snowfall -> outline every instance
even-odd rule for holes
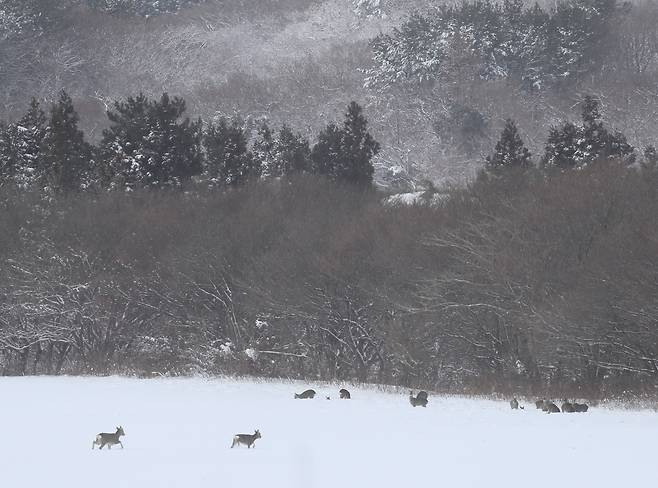
[[[338,385],[220,379],[152,379],[49,377],[0,378],[0,409],[3,441],[0,445],[0,483],[2,487],[130,488],[281,487],[518,487],[615,487],[656,486],[658,475],[656,456],[657,413],[651,411],[598,408],[579,414],[544,414],[526,402],[524,410],[512,411],[507,402],[431,395],[427,408],[412,408],[404,392],[391,392],[375,386],[351,388],[352,400],[338,400]],[[124,428],[123,449],[117,444],[112,450],[92,450],[92,442],[98,432],[113,432],[118,424]],[[263,434],[252,450],[242,446],[230,449],[234,433],[253,433],[256,428]],[[313,400],[295,400],[292,395],[308,386],[319,392]]]

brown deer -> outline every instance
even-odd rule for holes
[[[558,406],[554,403],[550,401],[545,401],[544,404],[544,411],[550,414],[551,413],[560,413],[560,410]]]
[[[243,444],[247,446],[247,448],[251,448],[254,444],[256,439],[261,439],[261,433],[256,429],[254,434],[237,434],[233,437],[233,441],[231,447],[232,449],[236,445]]]
[[[313,389],[310,389],[306,390],[300,394],[294,394],[294,398],[297,399],[313,399],[316,394],[316,393]]]
[[[587,412],[589,407],[588,406],[587,404],[583,403],[583,404],[575,402],[573,404],[574,411],[577,412]]]
[[[99,445],[101,450],[106,444],[110,450],[111,446],[117,444],[121,445],[122,450],[124,447],[120,440],[120,436],[125,436],[125,432],[121,426],[118,426],[115,433],[101,433],[97,434],[96,438],[92,443],[92,451],[95,445]]]
[[[351,395],[349,391],[343,388],[339,390],[340,399],[351,399]]]
[[[423,391],[421,391],[414,397],[413,393],[411,390],[410,393],[409,399],[412,406],[415,407],[419,406],[426,407],[428,402],[428,397],[427,392]]]
[[[566,399],[564,399],[561,407],[562,413],[573,413],[576,411],[574,406],[575,405],[571,403]]]

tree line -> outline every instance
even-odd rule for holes
[[[39,186],[16,193],[13,183],[0,189],[0,370],[2,374],[115,373],[146,375],[229,374],[370,381],[459,392],[517,392],[588,397],[653,393],[658,380],[658,310],[656,306],[658,258],[658,172],[654,150],[634,159],[622,136],[601,124],[595,99],[582,102],[583,122],[555,127],[542,158],[535,164],[511,121],[479,177],[465,187],[447,188],[435,205],[390,206],[383,194],[312,171],[291,170],[325,147],[349,148],[351,155],[372,144],[348,145],[349,124],[330,126],[309,150],[297,137],[263,130],[249,147],[237,126],[227,121],[204,125],[200,144],[162,151],[159,144],[186,133],[198,134],[197,120],[149,126],[149,120],[171,120],[177,103],[136,98],[117,103],[102,144],[84,150],[103,155],[101,169],[124,168],[120,179],[104,177],[123,191],[63,191],[45,200]],[[231,186],[237,165],[199,174],[207,184],[174,192],[199,155],[188,147],[200,147],[202,169],[209,152],[218,161],[233,160],[226,153],[260,161],[260,174],[285,176],[252,178]],[[45,145],[47,152],[22,152],[24,161],[53,160],[67,148],[86,148],[80,133],[69,129],[67,141]],[[178,173],[166,169],[174,154],[188,161]],[[203,140],[218,141],[218,134],[238,143],[204,146]],[[158,157],[165,168],[160,171],[148,165]],[[59,103],[48,116],[67,114]],[[63,182],[68,169],[51,172]],[[167,138],[153,128],[168,127]],[[47,121],[46,127],[72,127]],[[78,161],[77,150],[64,161]],[[125,130],[127,121],[135,121],[135,129]],[[277,139],[293,141],[277,147]]]
[[[183,188],[192,182],[215,187],[235,187],[257,178],[279,178],[303,173],[318,174],[340,182],[347,182],[362,187],[371,186],[374,170],[371,159],[379,152],[379,144],[369,132],[362,108],[354,101],[348,106],[343,125],[332,123],[319,133],[315,144],[311,146],[307,139],[284,125],[276,132],[263,121],[253,139],[238,120],[228,120],[225,116],[204,124],[201,119],[194,120],[184,117],[186,106],[183,99],[165,94],[158,100],[152,100],[142,94],[116,102],[107,113],[109,124],[97,146],[92,146],[79,128],[79,117],[68,94],[64,91],[46,116],[38,101],[33,100],[27,112],[17,122],[0,125],[0,185],[8,185],[21,190],[42,192],[53,195],[82,191],[124,190],[131,191],[141,188]]]
[[[488,0],[476,0],[440,6],[426,13],[414,12],[400,27],[389,34],[382,34],[372,41],[374,66],[369,73],[368,83],[372,86],[390,86],[400,84],[429,84],[446,82],[461,70],[471,69],[483,80],[510,79],[529,90],[536,90],[572,82],[585,74],[603,69],[605,57],[612,46],[619,42],[617,28],[630,9],[630,5],[612,0],[568,0],[556,2],[550,9],[544,9],[537,4],[527,7],[522,0],[506,0],[499,2]]]

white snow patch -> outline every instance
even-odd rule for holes
[[[257,360],[259,355],[258,351],[252,348],[248,348],[244,350],[245,355],[251,359],[253,360]]]
[[[0,449],[3,487],[20,488],[47,486],[78,488],[121,488],[281,487],[468,487],[507,488],[511,486],[545,488],[565,485],[587,487],[653,486],[656,471],[652,436],[657,414],[647,411],[623,411],[593,408],[586,414],[543,414],[527,403],[524,411],[511,411],[507,402],[430,396],[428,408],[411,408],[405,394],[384,393],[370,389],[350,388],[353,400],[337,400],[337,390],[344,385],[331,385],[191,379],[60,378],[33,377],[29,378],[0,378],[4,436]],[[127,435],[121,439],[126,449],[91,450],[92,441],[98,432],[112,432],[121,424]],[[252,433],[257,428],[263,434],[252,449],[229,447],[235,433]],[[293,400],[293,394],[311,386],[319,393],[314,400]]]

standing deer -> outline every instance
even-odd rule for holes
[[[97,434],[96,438],[92,443],[92,451],[95,445],[99,445],[101,450],[106,444],[110,450],[111,446],[117,444],[121,445],[122,450],[124,447],[120,440],[120,436],[125,436],[125,432],[121,426],[118,426],[115,433],[101,433]]]
[[[233,441],[231,447],[232,448],[237,444],[243,444],[247,446],[247,448],[251,448],[252,445],[254,445],[256,439],[260,439],[261,437],[259,430],[255,430],[255,434],[237,434],[233,437]]]
[[[514,409],[519,409],[519,404],[516,398],[514,398],[510,401],[510,405],[511,409],[516,410]]]

